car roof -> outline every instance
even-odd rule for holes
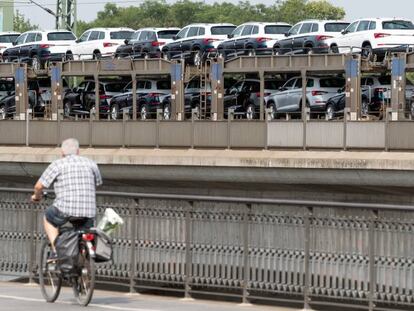
[[[189,24],[183,27],[183,28],[191,26],[204,26],[208,27],[221,26],[235,26],[234,24],[228,23],[192,23],[194,24]]]
[[[354,22],[364,20],[368,20],[385,21],[391,21],[395,20],[400,21],[408,21],[412,22],[413,21],[407,18],[399,17],[368,17],[366,18],[361,18],[354,20]]]
[[[325,24],[328,23],[349,23],[348,21],[342,20],[320,20],[314,19],[310,19],[308,20],[304,20],[297,23],[297,24],[310,22],[317,23]]]
[[[56,29],[52,30],[33,30],[27,31],[21,34],[32,33],[40,33],[45,34],[53,32],[54,33],[72,33],[71,31],[63,29]]]
[[[87,31],[124,31],[122,30],[134,31],[133,29],[126,27],[116,27],[110,28],[99,27],[95,28],[91,28],[84,31],[86,32]]]
[[[239,26],[247,24],[251,24],[264,25],[266,26],[271,25],[279,25],[286,26],[290,26],[292,25],[284,22],[258,22],[250,21],[252,22],[247,22],[239,25]]]
[[[150,30],[155,31],[159,32],[157,31],[170,30],[178,30],[178,31],[182,28],[172,27],[163,27],[165,28],[159,27],[161,28],[153,27],[147,27],[145,28],[141,28],[137,30],[136,31],[136,32],[141,31],[146,31]]]
[[[0,35],[21,35],[19,34],[21,33],[12,31],[8,31],[6,32],[0,32]]]

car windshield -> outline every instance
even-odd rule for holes
[[[76,38],[73,33],[69,32],[56,32],[52,33],[48,33],[47,36],[48,41],[63,41],[72,40],[76,40]]]
[[[326,23],[324,27],[326,32],[340,32],[345,29],[351,24],[348,23]]]
[[[383,29],[387,30],[391,30],[395,29],[400,30],[412,30],[414,29],[414,25],[411,21],[395,20],[393,21],[387,21],[382,23]]]
[[[283,85],[285,81],[279,80],[267,80],[269,81],[265,81],[265,89],[272,89],[276,90],[283,86]]]
[[[124,89],[125,85],[125,83],[117,82],[118,83],[113,82],[115,83],[109,83],[105,85],[105,88],[106,92],[120,92]]]
[[[165,80],[161,81],[157,81],[156,85],[158,90],[170,90],[171,88],[171,84],[170,80]]]
[[[161,39],[171,39],[180,31],[178,30],[161,30],[163,31],[158,31],[158,38]]]
[[[265,26],[265,34],[286,34],[290,30],[291,26],[287,25],[271,25],[269,26]]]
[[[211,28],[211,34],[214,35],[227,35],[232,33],[232,31],[237,27],[233,26],[215,26]]]
[[[133,41],[137,41],[141,32],[140,31],[136,31],[138,32],[135,32],[131,35],[130,40]]]
[[[391,83],[391,76],[380,76],[382,77],[378,77],[378,80],[381,85],[390,85]]]
[[[345,84],[345,79],[341,78],[321,78],[320,81],[320,87],[335,88],[342,88]]]
[[[116,40],[120,40],[131,39],[132,35],[133,37],[134,32],[130,31],[113,31],[115,32],[110,32],[110,39]]]
[[[17,34],[15,35],[4,35],[0,36],[0,43],[12,43],[20,36]]]

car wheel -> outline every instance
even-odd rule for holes
[[[270,103],[268,108],[270,111],[269,116],[270,114],[270,119],[272,120],[276,119],[277,113],[276,105],[274,103]]]
[[[42,68],[41,64],[41,60],[40,60],[39,56],[35,55],[32,56],[31,64],[33,69],[36,70],[41,70]]]
[[[64,115],[65,117],[69,117],[71,113],[71,106],[70,102],[65,102],[64,105]]]
[[[7,119],[7,115],[5,106],[3,105],[1,106],[0,107],[0,119],[3,120]]]
[[[255,56],[256,55],[254,50],[250,48],[247,50],[247,55],[251,57]]]
[[[334,110],[333,105],[329,104],[326,108],[326,116],[328,120],[333,120],[335,115],[335,111]]]
[[[373,55],[373,50],[371,45],[370,44],[366,44],[362,47],[362,51],[361,53],[363,58],[367,60],[371,60]]]
[[[112,120],[117,120],[119,117],[119,106],[117,104],[113,104],[115,105],[112,105],[110,111],[110,115]]]
[[[93,53],[93,59],[96,60],[100,60],[102,58],[102,54],[98,51],[97,51]]]
[[[65,56],[65,60],[67,61],[71,61],[74,60],[73,54],[71,53],[67,53]]]
[[[145,104],[143,104],[140,108],[140,116],[141,120],[147,120],[149,117],[149,113],[148,106]]]
[[[332,45],[329,50],[330,53],[335,54],[339,54],[339,49],[337,45]]]
[[[367,116],[369,113],[369,104],[367,99],[363,98],[361,104],[361,113],[363,116]]]
[[[197,67],[201,66],[202,62],[202,51],[200,50],[194,50],[193,53],[193,62],[194,66],[198,66]]]
[[[163,119],[166,120],[170,120],[171,118],[171,105],[170,103],[166,103],[164,106],[163,111]]]
[[[255,119],[255,106],[253,104],[249,104],[246,109],[246,119],[251,120]]]

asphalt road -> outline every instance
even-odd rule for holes
[[[295,309],[270,307],[264,306],[242,306],[236,303],[199,300],[186,301],[182,299],[171,297],[148,295],[130,295],[122,293],[97,290],[94,294],[91,304],[87,307],[87,311],[103,311],[107,310],[128,311],[209,311],[234,311],[238,310],[255,311],[295,311]],[[63,288],[59,298],[55,303],[51,304],[44,301],[41,295],[40,288],[36,285],[29,285],[18,283],[0,282],[0,311],[10,310],[17,311],[55,311],[82,310],[73,297],[71,289],[67,288]]]

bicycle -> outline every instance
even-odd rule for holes
[[[92,298],[95,285],[95,262],[94,243],[97,232],[93,229],[84,229],[76,224],[81,219],[72,217],[69,221],[72,225],[74,230],[78,235],[79,254],[74,263],[73,269],[69,272],[63,271],[59,266],[59,257],[56,261],[48,263],[48,259],[52,251],[51,245],[47,238],[42,245],[40,254],[39,271],[39,281],[42,294],[46,301],[50,303],[55,302],[59,295],[63,281],[68,282],[72,287],[74,295],[80,305],[87,306],[90,302]],[[64,231],[60,230],[59,237]],[[65,230],[71,230],[70,228]]]

